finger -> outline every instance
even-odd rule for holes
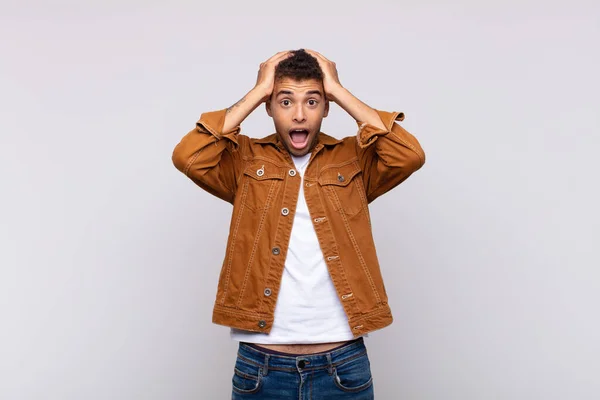
[[[314,57],[318,59],[319,59],[320,54],[315,51],[309,49],[305,49],[305,51]]]
[[[287,57],[292,54],[291,53],[290,51],[283,51],[276,54],[267,61],[268,62],[273,62]]]
[[[287,52],[282,53],[278,58],[273,61],[279,61],[287,58],[293,55],[291,51],[287,51]]]
[[[276,65],[278,64],[285,59],[289,57],[289,55],[281,54],[279,57],[270,59],[266,62],[265,61],[265,66],[269,65],[270,66]]]
[[[318,60],[317,61],[321,67],[323,67],[325,62],[324,58],[318,53],[312,50],[306,49],[304,50]]]
[[[318,52],[313,50],[308,50],[306,51],[319,58],[320,58],[325,61],[329,61],[328,59]]]

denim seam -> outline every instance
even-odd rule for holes
[[[351,159],[343,162],[342,163],[332,164],[327,164],[320,168],[318,173],[317,175],[317,179],[318,181],[318,176],[324,171],[322,170],[333,168],[339,168],[353,163],[356,161],[358,161],[358,157],[356,156]]]
[[[389,132],[393,135],[393,136],[397,138],[397,139],[400,143],[414,152],[419,158],[419,161],[420,159],[422,166],[424,163],[424,157],[420,154],[419,153],[413,145],[407,142],[401,138],[395,133],[392,131]]]
[[[367,354],[367,350],[364,350],[359,353],[353,355],[349,357],[343,359],[336,362],[330,362],[330,365],[334,368],[361,357]],[[256,362],[245,357],[238,352],[237,357],[246,362],[258,368],[264,367],[264,364],[260,364]],[[297,371],[297,367],[279,367],[270,365],[268,370],[286,371],[290,372]],[[304,368],[303,371],[311,371],[329,369],[329,365],[324,365],[317,367],[312,367]],[[279,358],[287,358],[291,360],[289,361],[296,359],[296,357],[276,356]],[[328,357],[329,361],[332,357]],[[310,356],[310,353],[305,356]]]
[[[289,177],[285,177],[284,180],[283,187],[282,198],[285,198],[285,195],[288,182],[289,181]],[[277,219],[277,226],[275,231],[277,237],[277,232],[279,232],[282,219],[280,215]],[[262,296],[258,311],[259,313],[263,312],[263,306],[265,302],[263,297]],[[267,271],[265,275],[267,280],[268,280],[271,269],[271,264],[273,263],[269,261]],[[301,186],[302,184],[302,180],[300,184]],[[297,199],[296,202],[297,204]]]
[[[365,216],[366,216],[369,223],[369,227],[371,228],[371,221],[368,208],[368,201],[366,195],[366,189],[365,189],[361,179],[357,179],[355,180],[354,180],[360,195],[362,201],[363,207],[363,211],[365,212]]]
[[[345,272],[343,268],[340,268],[335,270],[340,271],[341,276],[345,284],[346,288],[348,288],[348,292],[353,292],[352,288],[350,285],[349,281],[346,276]],[[326,208],[324,204],[323,205],[324,201],[323,196],[321,196],[321,192],[319,190],[319,202],[321,203],[321,207],[324,211],[325,215],[326,213]],[[334,236],[334,240],[336,248],[336,252],[338,256],[339,257],[339,252],[337,246],[337,242],[335,242],[335,238]],[[342,265],[341,261],[337,261]],[[341,256],[339,259],[337,260],[341,260]],[[336,291],[337,293],[337,289],[336,287]],[[326,217],[328,217],[327,214]]]
[[[221,301],[221,305],[224,305],[225,303],[231,271],[231,267],[233,259],[234,248],[237,235],[240,225],[244,208],[244,200],[247,193],[248,187],[247,181],[243,187],[242,196],[242,200],[233,233],[230,247],[225,280],[224,284],[224,288],[223,295]]]
[[[235,316],[239,317],[240,315],[250,317],[248,318],[253,318],[260,317],[261,315],[255,312],[249,311],[245,311],[240,309],[234,308],[236,309],[227,309],[231,307],[223,306],[216,306],[219,307],[215,310],[218,312],[235,315]]]
[[[281,160],[278,160],[267,157],[261,156],[244,156],[244,160],[248,162],[249,165],[251,162],[259,160],[266,161],[277,166],[278,167],[285,168],[289,168],[289,164],[284,162],[281,162]]]
[[[341,215],[348,234],[351,240],[353,246],[359,259],[361,266],[367,277],[369,281],[371,287],[376,298],[377,303],[380,303],[380,299],[379,295],[372,278],[371,274],[366,265],[366,263],[358,246],[356,239],[353,234],[348,222],[347,216],[345,212],[341,207],[341,202],[336,192],[332,191],[340,208],[340,215]]]
[[[275,179],[271,185],[265,204],[258,227],[256,234],[255,239],[250,257],[247,265],[243,283],[240,292],[237,303],[237,307],[240,307],[247,283],[254,258],[264,224],[265,218],[269,210],[269,207],[277,181]]]

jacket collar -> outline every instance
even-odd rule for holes
[[[256,140],[255,143],[266,144],[273,144],[280,148],[284,147],[283,143],[280,139],[279,135],[276,132],[270,135]],[[322,132],[319,132],[317,139],[317,144],[330,145],[335,145],[342,142],[342,140],[337,139]]]

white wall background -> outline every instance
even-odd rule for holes
[[[372,204],[375,237],[395,319],[394,325],[370,335],[368,343],[378,399],[443,400],[585,400],[600,399],[600,291],[598,155],[600,127],[600,3],[593,1],[382,2],[184,1],[1,1],[0,16],[0,400],[166,400],[228,399],[236,347],[226,328],[211,324],[212,305],[224,250],[231,207],[202,191],[171,165],[171,151],[203,111],[228,107],[254,86],[259,64],[278,51],[303,47],[315,49],[337,63],[342,84],[372,107],[407,113],[403,125],[419,138],[427,154],[428,163],[404,184]],[[355,122],[335,105],[321,130],[338,137],[355,134]],[[260,137],[273,131],[272,123],[261,106],[242,124],[244,134]]]

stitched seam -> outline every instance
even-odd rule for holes
[[[309,390],[309,399],[312,400],[313,383],[314,377],[314,370],[311,371],[311,376]]]
[[[342,360],[335,363],[332,363],[332,366],[336,367],[340,365],[344,364],[355,359],[364,356],[367,352],[365,351],[363,351],[350,357]]]
[[[366,268],[366,263],[359,248],[355,238],[350,228],[348,220],[345,212],[341,207],[341,203],[337,194],[334,190],[333,192],[337,202],[340,207],[340,215],[341,215],[348,234],[349,234],[351,241],[356,252],[362,267],[368,278],[370,284],[375,295],[377,303],[380,303],[380,298],[375,286],[373,279],[367,267]]]
[[[355,157],[342,163],[334,164],[327,164],[319,169],[319,176],[323,170],[331,168],[346,166],[347,165],[353,163],[353,162],[358,160],[358,157]]]
[[[242,162],[242,167],[236,179],[236,184],[239,188],[239,184],[243,176],[248,163],[247,164],[246,159],[244,155],[243,154],[244,148],[245,147],[241,146],[239,151],[241,159],[242,159],[243,163]]]
[[[185,169],[184,170],[185,175],[189,177],[189,170],[198,157],[202,149],[199,149],[190,159],[186,165]],[[219,181],[231,194],[235,195],[234,191],[230,188],[229,188],[220,178]]]
[[[264,305],[265,303],[264,298],[263,296],[259,306],[259,313],[263,312]],[[282,220],[283,219],[279,216],[277,220],[277,226],[275,232],[279,232],[280,227]],[[265,276],[266,276],[267,281],[268,280],[271,268],[272,262],[269,262],[269,265]],[[284,180],[284,185],[283,190],[284,196],[285,194],[286,189],[289,179],[289,178]],[[301,186],[302,184],[302,180],[300,184]]]
[[[242,377],[246,378],[247,379],[258,381],[258,377],[248,374],[247,374],[240,370],[236,368],[235,367],[236,372]]]
[[[222,135],[219,135],[210,125],[205,123],[206,122],[199,121],[196,123],[200,125],[211,134],[218,140],[222,139]]]
[[[332,364],[333,367],[336,367],[363,356],[368,353],[365,351],[361,351],[361,352]],[[262,368],[263,364],[259,364],[250,359],[246,358],[238,352],[237,355],[240,359],[254,366]],[[297,371],[297,369],[292,367],[287,368],[283,367],[269,366],[269,370],[288,371]],[[304,371],[314,371],[328,368],[325,364],[324,366],[304,368]],[[294,360],[296,357],[285,356],[281,355],[277,355],[277,357],[289,359],[290,360]],[[306,355],[310,356],[311,354]]]
[[[258,364],[252,360],[249,359],[245,357],[238,353],[237,356],[242,360],[254,366],[258,367],[262,367],[264,365],[262,364]],[[287,368],[283,367],[277,367],[269,365],[269,371],[273,370],[282,371],[297,371],[297,369],[292,367]],[[294,357],[290,357],[282,356],[278,355],[277,357],[284,357],[292,359],[296,358]]]
[[[368,353],[366,351],[361,351],[361,352],[332,364],[333,367],[337,367],[353,360],[361,357]],[[254,361],[249,359],[238,353],[238,357],[239,357],[244,361],[255,366],[260,367],[263,365],[254,362]],[[290,367],[289,368],[283,367],[273,367],[269,366],[269,370],[274,369],[282,370],[287,371],[296,371],[296,368]],[[304,371],[313,371],[317,370],[326,369],[327,367],[325,364],[324,366],[303,368]],[[281,355],[277,355],[277,357],[285,358],[293,361],[296,357],[285,356]],[[307,356],[311,356],[311,354],[307,354]],[[327,353],[326,351],[322,353]]]
[[[384,308],[379,308],[366,314],[362,315],[358,318],[352,320],[352,324],[355,324],[363,321],[373,316],[384,313],[388,312],[388,308],[386,307]]]
[[[247,311],[235,309],[236,310],[231,310],[227,309],[227,306],[220,306],[218,305],[215,311],[219,313],[223,313],[235,315],[236,317],[241,315],[250,318],[255,319],[253,318],[261,317],[260,315],[254,312]]]
[[[345,283],[347,288],[349,289],[348,292],[353,292],[352,286],[346,276],[344,268],[339,268],[338,271],[341,271],[342,278]],[[328,188],[334,195],[336,197],[338,204],[336,205],[340,206],[339,201],[332,188]],[[319,196],[319,199],[321,203],[321,208],[325,209],[321,196]],[[351,302],[354,301],[354,298],[349,301]],[[345,302],[345,304],[348,304],[349,302]],[[337,243],[336,245],[336,250],[337,248]]]
[[[224,286],[224,290],[221,302],[221,305],[224,305],[228,288],[228,284],[229,282],[232,262],[235,243],[243,212],[244,209],[245,197],[247,193],[248,185],[247,181],[243,188],[242,197],[242,201],[240,205],[240,208],[232,237],[231,244],[229,250],[229,254],[226,273],[226,277]]]
[[[272,197],[277,181],[273,181],[264,207],[256,234],[255,239],[250,257],[247,265],[244,279],[238,300],[237,305],[238,309],[240,307],[250,273],[251,268],[258,244],[260,236],[264,223],[265,217],[269,210],[269,207]]]
[[[413,151],[419,158],[422,167],[424,164],[424,158],[416,149],[413,145],[400,138],[399,136],[392,131],[388,132],[398,139],[398,141],[406,147]],[[369,193],[368,194],[369,197],[379,189],[379,185]],[[377,153],[377,157],[379,158],[379,153]]]
[[[266,161],[275,165],[279,167],[288,167],[289,169],[289,164],[274,159],[262,156],[244,156],[244,160],[246,161],[261,160]]]
[[[351,175],[344,179],[347,179],[347,183],[343,184],[344,183],[340,184],[340,182],[334,179],[332,180],[323,180],[322,185],[332,185],[332,184],[336,186],[347,186],[352,179],[358,174],[362,171],[359,167],[358,169],[353,171]]]
[[[363,207],[364,212],[367,218],[369,224],[369,228],[371,228],[371,221],[368,208],[368,202],[363,184],[361,179],[355,179],[355,185],[356,185],[360,195],[362,201]]]
[[[390,131],[390,135],[391,134],[398,139],[399,142],[404,145],[415,153],[419,158],[422,164],[421,164],[422,166],[424,162],[424,158],[416,149],[411,143],[407,142],[401,138],[396,134],[392,131]]]
[[[191,166],[196,160],[200,153],[202,149],[199,149],[188,161],[188,162],[184,170],[185,175],[189,177],[188,173]]]

